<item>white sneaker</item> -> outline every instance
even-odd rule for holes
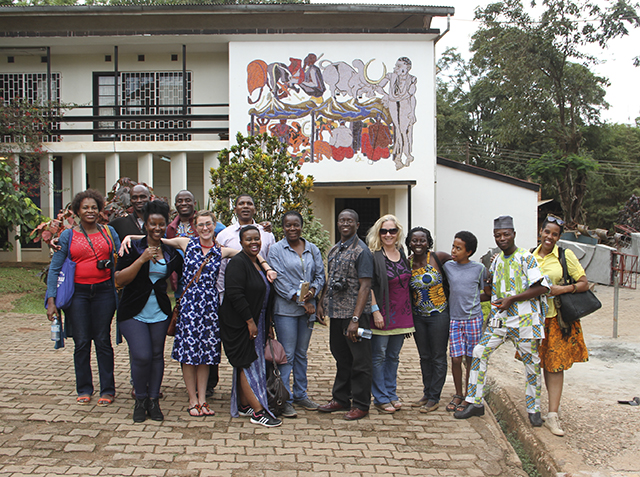
[[[545,426],[549,429],[551,433],[557,436],[564,436],[565,434],[564,430],[560,426],[557,412],[549,412],[544,423]]]

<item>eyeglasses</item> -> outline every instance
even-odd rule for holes
[[[204,223],[196,224],[196,228],[212,228],[213,226],[213,222],[206,222],[208,223]]]
[[[399,229],[397,228],[393,228],[389,229],[381,228],[380,231],[380,235],[387,235],[385,234],[395,235],[398,233]]]
[[[337,223],[341,225],[344,224],[353,224],[357,222],[353,219],[339,219]]]
[[[552,215],[548,215],[546,218],[547,223],[548,222],[555,223],[561,227],[565,225],[565,221],[561,219],[558,217]]]

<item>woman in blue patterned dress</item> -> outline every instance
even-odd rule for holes
[[[185,383],[189,397],[188,413],[193,417],[214,415],[215,413],[206,402],[206,389],[210,365],[220,364],[221,348],[218,314],[219,297],[216,286],[221,260],[235,256],[239,251],[225,247],[221,247],[214,242],[215,217],[209,210],[203,210],[196,213],[195,224],[199,236],[191,238],[181,237],[163,240],[165,244],[181,248],[185,253],[183,276],[185,290],[180,300],[180,315],[177,322],[172,358],[181,363]],[[203,261],[207,262],[191,285],[187,286],[201,268]]]

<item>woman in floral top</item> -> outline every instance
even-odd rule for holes
[[[413,254],[411,258],[412,274],[410,283],[415,331],[414,335],[420,358],[423,386],[423,396],[413,406],[420,407],[420,411],[426,413],[434,411],[438,408],[442,389],[445,382],[447,371],[447,363],[446,352],[449,335],[449,326],[450,322],[447,299],[448,285],[441,265],[452,258],[444,252],[431,252],[433,241],[431,234],[426,228],[416,227],[410,231],[406,240],[407,247]]]

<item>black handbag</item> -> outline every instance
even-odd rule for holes
[[[289,399],[290,395],[286,388],[279,371],[277,363],[276,364],[275,360],[271,362],[271,366],[267,366],[267,383],[266,385],[269,409],[273,414],[277,416],[282,414],[285,405]],[[271,352],[273,357],[272,340],[268,340],[271,347]]]
[[[572,323],[592,313],[601,308],[602,304],[590,289],[584,292],[561,294],[556,297],[555,304],[562,321],[568,326]],[[563,285],[570,285],[576,283],[569,275],[566,260],[564,248],[559,247],[560,260],[563,271]]]

